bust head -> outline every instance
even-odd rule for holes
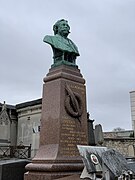
[[[54,35],[58,34],[62,36],[63,37],[67,37],[70,32],[69,33],[70,27],[68,24],[68,21],[63,19],[62,19],[60,20],[59,20],[55,23],[53,27]]]

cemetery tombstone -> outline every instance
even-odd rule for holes
[[[135,173],[133,169],[131,169],[131,168],[127,162],[127,161],[124,156],[120,153],[114,150],[115,149],[111,149],[109,150],[108,150],[102,153],[102,157],[103,165],[102,164],[103,169],[103,173],[104,177],[108,180],[113,180],[121,176],[126,173],[128,174],[128,172],[132,171],[133,175]]]

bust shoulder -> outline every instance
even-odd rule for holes
[[[55,36],[46,35],[43,40],[45,42],[51,44],[54,37]]]
[[[52,46],[57,48],[57,47],[59,43],[63,43],[62,38],[62,37],[56,34],[56,35],[53,36],[47,35],[44,37],[43,41],[51,45],[52,45]]]
[[[78,49],[77,47],[73,42],[73,41],[68,38],[65,38],[57,34],[53,36],[47,35],[44,37],[43,41],[49,44],[53,47],[62,51],[65,51],[75,53],[78,57],[79,55]]]

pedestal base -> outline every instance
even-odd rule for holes
[[[80,174],[76,174],[78,175],[67,176],[67,177],[56,179],[59,180],[80,180]]]
[[[54,179],[59,180],[57,179],[62,180],[79,180],[80,178],[80,172],[76,172],[72,173],[70,172],[66,173],[68,172],[64,173],[65,172],[60,173],[56,172],[58,173],[54,173],[50,172],[52,173],[40,172],[29,172],[31,173],[26,173],[24,177],[25,177],[25,180],[52,180]]]

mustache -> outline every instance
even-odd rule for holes
[[[69,33],[72,33],[70,31],[65,28],[61,29],[64,30],[65,30]]]

